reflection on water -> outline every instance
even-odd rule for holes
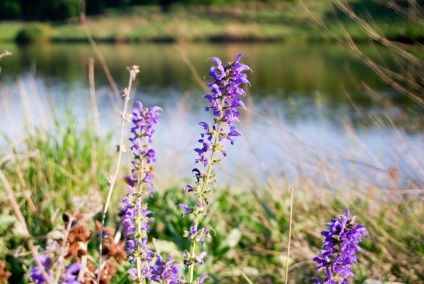
[[[317,181],[326,182],[345,176],[347,181],[351,181],[353,173],[369,183],[385,183],[385,170],[393,168],[400,169],[403,175],[423,180],[424,176],[418,169],[423,167],[423,144],[422,126],[412,130],[402,122],[402,115],[418,116],[423,112],[381,83],[375,75],[335,45],[282,45],[278,44],[184,45],[101,45],[100,48],[120,89],[129,81],[126,66],[135,64],[141,66],[142,72],[137,81],[136,97],[148,106],[155,104],[163,108],[162,120],[158,132],[157,145],[163,176],[188,176],[196,154],[191,152],[200,131],[197,121],[208,119],[208,114],[204,112],[203,89],[208,79],[204,77],[212,63],[207,58],[218,56],[224,61],[233,59],[238,52],[242,51],[246,53],[242,61],[250,66],[254,72],[249,77],[252,85],[247,100],[248,111],[243,114],[241,127],[244,137],[228,150],[229,157],[224,163],[225,181],[242,184],[252,182],[241,177],[240,172],[248,172],[255,176],[280,175],[288,176],[292,179],[312,174]],[[69,106],[83,124],[90,113],[87,66],[89,57],[95,55],[89,45],[79,45],[52,44],[39,46],[20,46],[11,45],[0,47],[12,52],[13,56],[2,61],[1,131],[10,137],[18,137],[22,134],[23,118],[30,118],[38,124],[47,119],[45,113],[52,108],[59,113]],[[102,126],[110,132],[110,127],[119,123],[119,116],[113,106],[115,101],[98,60],[95,67],[95,80]],[[383,108],[364,94],[359,87],[362,82],[376,90],[398,98],[396,106],[389,109]],[[394,123],[388,128],[366,118],[370,113],[374,117],[389,116]],[[392,64],[389,57],[377,50],[378,54],[388,65]],[[199,85],[193,70],[197,71],[204,85]],[[373,56],[375,51],[364,47],[364,51]],[[360,114],[354,109],[362,109]]]

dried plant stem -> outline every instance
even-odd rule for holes
[[[246,280],[248,284],[253,284],[253,283],[247,276],[244,272],[240,270],[240,273],[245,280]]]
[[[94,127],[94,131],[96,135],[98,134],[99,130],[99,112],[97,106],[96,94],[95,89],[94,70],[94,66],[95,62],[94,58],[90,57],[88,62],[89,74],[89,80],[90,98],[92,110]]]
[[[81,267],[82,267],[79,272],[77,280],[81,282],[83,282],[85,275],[85,274],[87,270],[87,259],[88,261],[87,255],[83,255],[82,257],[81,255]],[[86,250],[86,247],[85,248]]]
[[[18,76],[17,81],[17,85],[19,90],[19,94],[21,98],[23,106],[23,108],[27,116],[28,120],[26,121],[28,129],[28,133],[32,135],[35,132],[34,127],[35,127],[34,120],[34,116],[33,109],[31,106],[26,89],[22,76]]]
[[[97,282],[100,283],[101,260],[102,256],[103,242],[103,237],[104,225],[107,212],[113,191],[115,183],[119,170],[121,162],[124,146],[123,142],[124,138],[124,131],[125,125],[128,119],[127,115],[127,111],[128,105],[130,98],[130,94],[133,80],[135,79],[136,75],[139,71],[137,66],[132,66],[128,68],[130,75],[128,86],[123,92],[124,103],[123,112],[121,113],[121,117],[120,138],[118,148],[118,156],[114,173],[109,179],[110,184],[108,194],[104,208],[102,216],[100,235],[99,260],[98,269]]]
[[[11,186],[6,177],[0,168],[0,179],[4,185],[5,190],[10,204],[13,210],[15,215],[20,223],[23,229],[24,236],[28,239],[28,244],[32,253],[34,259],[44,278],[47,284],[51,284],[53,283],[50,277],[47,273],[44,267],[38,258],[38,252],[32,241],[32,238],[30,234],[24,217],[16,200]]]
[[[410,78],[399,70],[394,71],[365,55],[356,44],[352,36],[348,33],[343,25],[339,22],[339,27],[343,33],[345,39],[340,39],[334,35],[325,23],[314,15],[306,6],[302,0],[296,0],[307,14],[320,28],[324,30],[353,55],[365,64],[372,70],[385,82],[401,93],[407,96],[421,106],[424,106],[424,100],[421,95],[424,89],[423,81],[416,80]],[[424,66],[422,60],[406,50],[408,45],[389,40],[381,34],[366,21],[357,15],[345,1],[337,0],[331,1],[345,14],[351,19],[374,41],[379,43],[390,51],[396,61],[406,61],[400,65],[403,67],[408,66],[414,66],[420,71]],[[423,22],[416,21],[417,25],[422,26]],[[422,46],[418,45],[421,51]],[[399,12],[394,7],[394,11]]]
[[[15,154],[8,154],[0,158],[0,166],[1,166],[8,161],[14,159],[22,160],[37,157],[39,154],[39,150],[37,149],[27,154],[23,154],[19,155]]]
[[[99,114],[96,97],[95,87],[94,72],[94,66],[95,60],[91,56],[88,63],[89,75],[90,97],[93,119],[93,126],[95,135],[94,139],[97,139],[99,132],[99,120],[100,122]],[[91,178],[93,178],[93,183],[95,182],[97,170],[97,143],[94,141],[92,141],[91,162],[90,164]]]
[[[64,244],[61,249],[59,258],[58,259],[58,267],[57,274],[55,278],[54,283],[59,283],[59,280],[62,273],[65,265],[63,263],[67,246],[66,245],[70,231],[72,226],[72,222],[74,221],[74,217],[72,216],[68,217],[70,218],[67,225],[64,238]]]
[[[0,53],[0,60],[2,57],[11,56],[12,54],[12,53],[6,50],[4,52]]]
[[[100,62],[110,86],[112,90],[116,100],[112,100],[113,103],[116,108],[116,101],[119,97],[119,93],[120,93],[108,67],[107,63],[103,55],[99,49],[96,43],[93,39],[90,31],[86,23],[84,23],[85,32],[88,40]]]
[[[291,243],[292,225],[293,219],[292,221],[293,211],[293,190],[294,189],[290,188],[290,203],[289,230],[288,239],[287,252],[285,270],[285,284],[287,284],[288,280],[289,266],[289,262]]]
[[[195,80],[202,89],[206,92],[210,91],[205,87],[205,86],[199,74],[194,66],[190,60],[187,56],[187,55],[178,45],[174,45],[175,48],[180,55],[183,62],[187,65]]]

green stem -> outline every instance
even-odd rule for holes
[[[142,242],[142,235],[141,224],[142,220],[141,210],[141,206],[143,195],[142,177],[143,177],[145,173],[144,172],[145,163],[144,159],[141,160],[140,171],[140,175],[137,182],[138,184],[138,193],[135,205],[139,204],[140,206],[139,210],[138,210],[136,219],[137,229],[136,228],[137,250],[136,262],[137,272],[137,277],[138,281],[140,284],[144,284],[146,283],[144,278],[142,274],[142,263],[143,265],[142,252],[141,244]]]
[[[191,284],[193,280],[194,276],[194,263],[191,263],[189,270],[189,284]],[[196,242],[193,240],[192,240],[190,248],[190,257],[193,258],[195,254],[195,246]],[[198,220],[198,219],[197,215],[195,219],[196,225]]]
[[[213,143],[211,155],[208,167],[205,178],[203,181],[202,187],[200,193],[200,197],[202,197],[207,187],[212,171],[214,157],[217,151],[216,152],[216,147],[219,143],[219,139],[220,129],[222,124],[220,120],[219,120],[216,131],[215,130],[214,137],[214,143]],[[194,259],[195,255],[196,240],[194,238],[191,242],[190,249],[190,260]],[[189,279],[188,284],[192,284],[194,279],[194,262],[190,264],[189,271]],[[195,230],[197,230],[199,219],[199,215],[196,215],[194,220],[195,226]]]

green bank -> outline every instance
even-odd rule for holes
[[[101,14],[88,16],[83,19],[76,17],[61,21],[48,21],[41,23],[30,21],[0,21],[0,41],[18,41],[22,42],[43,41],[70,42],[86,42],[89,33],[97,42],[238,42],[272,41],[277,42],[333,41],[344,37],[347,32],[357,42],[369,41],[369,36],[359,25],[343,12],[331,1],[310,1],[271,1],[267,3],[260,1],[251,1],[232,4],[208,5],[185,5],[179,4],[171,5],[166,9],[158,5],[136,5],[125,7],[104,9]],[[412,18],[384,5],[369,1],[357,0],[349,0],[349,5],[356,14],[367,20],[376,31],[389,39],[406,42],[422,41],[424,37],[424,30],[416,17]],[[316,24],[316,20],[326,24],[329,30],[324,30]]]

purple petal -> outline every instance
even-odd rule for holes
[[[203,284],[204,281],[209,278],[211,280],[213,279],[209,276],[207,275],[203,275],[201,276],[200,276],[198,280],[198,284]]]

